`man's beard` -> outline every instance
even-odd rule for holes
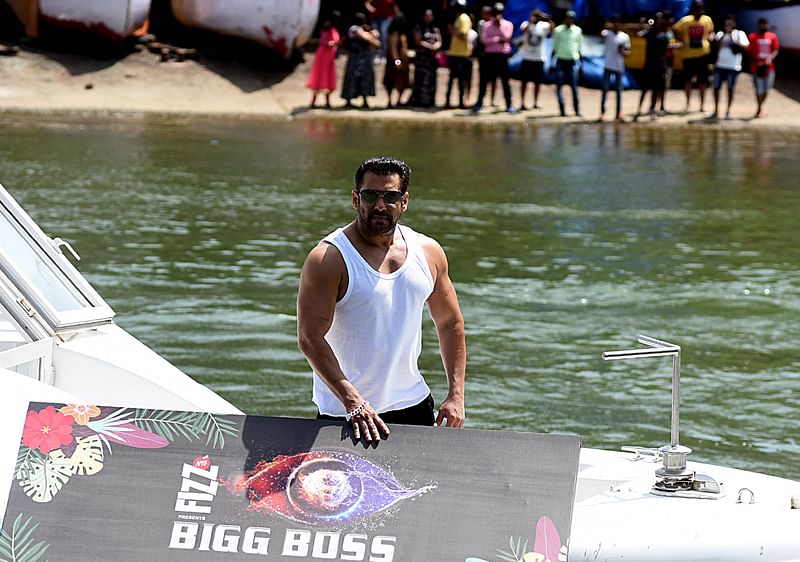
[[[375,235],[380,235],[389,233],[393,231],[399,219],[394,217],[387,211],[371,211],[361,210],[359,213],[359,219],[361,224],[368,233]]]

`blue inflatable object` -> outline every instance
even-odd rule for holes
[[[682,17],[688,13],[692,0],[573,0],[573,9],[576,13],[579,20],[592,15],[607,18],[613,15],[619,15],[624,19],[632,20],[642,15],[653,14],[659,11],[670,10],[676,19]],[[537,8],[549,13],[554,13],[553,3],[546,0],[506,0],[505,5],[505,18],[515,23],[516,33],[519,33],[519,25],[529,17],[531,11]],[[487,0],[485,4],[490,5],[493,3]]]
[[[583,57],[581,61],[580,76],[580,83],[586,87],[602,89],[605,63],[604,57]],[[623,76],[623,89],[638,89],[638,85],[628,70]],[[613,80],[610,87],[614,88]]]
[[[688,13],[692,0],[574,0],[573,8],[579,19],[587,17],[593,12],[601,17],[609,17],[613,15],[619,15],[624,19],[637,17],[641,15],[653,14],[659,11],[670,10],[676,18],[682,17]],[[511,0],[508,4],[524,4],[526,0]],[[534,4],[529,0],[527,3]]]
[[[589,56],[584,56],[579,64],[579,82],[582,86],[591,88],[602,89],[605,62],[603,57]],[[512,78],[518,79],[522,60],[519,54],[515,54],[509,61],[509,67]],[[626,71],[623,77],[623,89],[638,89],[639,86],[635,78],[630,71]],[[545,65],[545,72],[544,83],[550,84],[554,84],[556,80],[555,72],[549,60]],[[611,88],[613,89],[614,85],[612,81]]]
[[[630,21],[642,15],[653,14],[659,11],[670,10],[676,19],[682,17],[688,13],[692,0],[573,0],[573,9],[576,13],[578,20],[591,16],[605,18],[618,14],[625,20]],[[604,69],[604,57],[599,54],[603,49],[598,50],[596,45],[591,49],[582,49],[583,54],[580,66],[580,83],[584,86],[592,88],[602,88]],[[552,15],[551,1],[543,0],[506,0],[504,17],[514,23],[516,36],[521,35],[520,24],[528,19],[532,10],[537,8]],[[509,62],[512,78],[518,78],[521,64],[521,58],[518,53],[514,53]],[[638,85],[633,75],[628,70],[623,79],[624,89],[637,89]],[[555,74],[549,61],[546,62],[545,83],[555,83]],[[547,49],[548,55],[551,50],[549,44]],[[486,4],[491,5],[490,1],[486,0]]]

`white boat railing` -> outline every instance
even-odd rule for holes
[[[16,347],[0,352],[0,368],[13,370],[36,379],[43,383],[54,384],[53,352],[55,340],[51,337]],[[18,369],[27,364],[31,364],[31,368],[27,370]]]

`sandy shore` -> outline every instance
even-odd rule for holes
[[[290,71],[275,72],[234,61],[219,61],[200,56],[195,60],[161,62],[160,56],[143,48],[120,58],[100,60],[85,56],[22,48],[14,56],[0,56],[0,112],[70,112],[232,115],[271,118],[349,118],[399,120],[414,120],[484,124],[499,123],[553,124],[596,121],[599,115],[600,91],[585,88],[581,90],[582,118],[560,117],[553,86],[544,85],[539,102],[543,108],[510,115],[497,108],[487,107],[478,117],[465,110],[430,110],[384,109],[388,98],[380,85],[376,97],[370,99],[372,110],[345,109],[337,91],[332,97],[333,110],[309,109],[310,93],[304,85],[313,56],[307,52],[303,62]],[[755,104],[752,82],[748,74],[740,74],[731,120],[709,121],[699,111],[699,96],[694,91],[690,113],[683,113],[685,99],[682,91],[668,91],[667,109],[675,113],[657,118],[655,125],[697,125],[732,128],[764,127],[783,129],[800,129],[800,76],[784,71],[767,101],[765,118],[753,119]],[[639,91],[625,91],[624,112],[630,122],[638,104]],[[439,101],[443,105],[447,70],[439,69]],[[519,82],[512,81],[513,102],[519,106]],[[707,112],[713,109],[713,98],[709,89],[705,106]],[[377,67],[376,75],[379,85],[383,68]],[[639,124],[652,125],[647,116]],[[502,94],[498,91],[497,102],[502,106]],[[344,58],[337,61],[343,71]],[[613,109],[614,99],[612,94],[609,104]]]

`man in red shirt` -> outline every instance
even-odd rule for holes
[[[774,86],[775,72],[774,60],[779,51],[779,44],[777,36],[768,30],[769,24],[767,18],[759,18],[758,23],[759,30],[750,34],[748,38],[750,42],[748,52],[751,62],[751,70],[753,77],[757,100],[757,111],[754,118],[763,116],[762,107],[769,90]]]

